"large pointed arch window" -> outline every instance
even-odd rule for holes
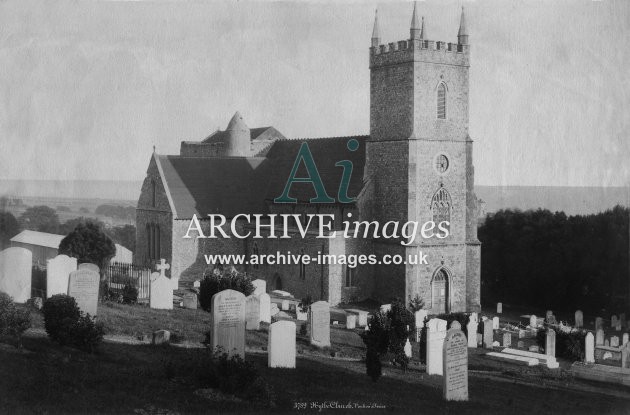
[[[437,119],[446,119],[446,94],[447,92],[445,83],[439,83],[437,90]]]
[[[436,226],[443,222],[448,222],[448,225],[444,224],[441,228],[450,229],[450,217],[452,205],[450,194],[448,192],[444,187],[440,187],[440,188],[434,195],[431,202],[432,219]]]

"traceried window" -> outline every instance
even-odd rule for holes
[[[440,83],[437,90],[437,119],[446,119],[446,87],[444,83]]]
[[[443,228],[450,229],[450,216],[452,205],[451,198],[449,194],[445,188],[441,187],[434,195],[431,202],[431,206],[433,221],[436,227],[442,222],[449,222],[449,225],[445,226],[442,226]],[[437,229],[436,233],[440,231]]]

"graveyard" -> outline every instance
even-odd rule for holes
[[[562,331],[564,320],[555,325],[553,311],[542,317],[522,314],[526,311],[501,304],[467,316],[467,337],[456,319],[450,324],[421,310],[415,312],[416,326],[427,326],[424,349],[414,329],[405,348],[410,360],[405,371],[386,355],[382,359],[382,376],[375,383],[366,373],[366,347],[361,337],[376,314],[385,316],[395,306],[356,304],[333,307],[322,301],[313,303],[305,315],[288,292],[266,292],[264,285],[254,280],[255,291],[249,296],[231,289],[214,294],[211,313],[170,296],[170,304],[125,304],[97,300],[89,277],[99,273],[92,266],[62,259],[70,264],[60,274],[68,273],[68,292],[75,296],[80,308],[94,312],[106,335],[93,354],[50,340],[42,312],[33,301],[15,305],[31,313],[31,327],[23,333],[21,350],[10,336],[1,336],[0,357],[2,367],[0,413],[128,413],[157,414],[321,411],[411,413],[444,413],[448,412],[469,413],[625,413],[630,406],[629,383],[584,378],[571,360],[553,356],[549,351],[553,337],[546,334],[545,353],[538,353],[535,329],[555,327]],[[624,371],[627,341],[625,316],[616,316],[610,321],[578,315],[579,324],[595,332],[594,366]],[[211,355],[216,346],[244,359],[249,373],[260,377],[265,386],[244,394],[208,386],[207,373],[212,370]],[[161,284],[162,271],[153,273],[154,283]],[[261,304],[269,310],[268,316],[257,314]],[[603,357],[615,349],[620,356]]]

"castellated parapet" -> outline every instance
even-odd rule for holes
[[[470,46],[461,44],[439,41],[410,39],[381,45],[370,48],[370,68],[392,65],[408,62],[417,61],[419,62],[424,61],[439,64],[447,64],[469,67],[469,56]]]

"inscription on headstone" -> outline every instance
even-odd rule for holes
[[[233,290],[228,289],[212,295],[211,306],[212,314],[211,318],[212,324],[212,334],[211,344],[213,350],[219,347],[231,356],[235,355],[239,355],[244,358],[245,352],[245,297],[243,293]]]
[[[443,348],[443,396],[446,401],[468,401],[468,361],[467,340],[463,332],[458,329],[451,329],[447,333]]]
[[[74,297],[80,310],[85,313],[89,314],[93,317],[97,315],[97,308],[99,289],[100,277],[99,273],[88,268],[84,268],[70,273],[69,278],[68,295]]]

